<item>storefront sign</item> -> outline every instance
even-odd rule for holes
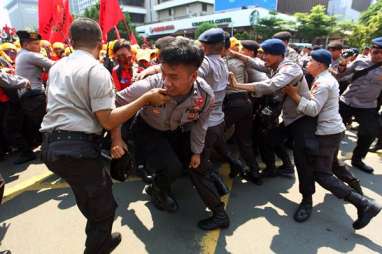
[[[196,22],[194,22],[193,21],[192,26],[195,27],[203,23],[221,24],[226,23],[231,23],[232,21],[232,19],[230,18],[223,18],[219,19],[211,20]]]
[[[166,31],[175,30],[175,26],[173,25],[168,25],[166,26],[159,26],[150,28],[151,33],[158,33]]]

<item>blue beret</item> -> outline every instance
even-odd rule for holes
[[[372,43],[378,47],[382,48],[382,37],[376,37],[378,38],[374,38],[372,41]]]
[[[324,49],[319,49],[311,52],[311,57],[316,61],[324,64],[328,66],[330,66],[330,65],[332,61],[332,56],[330,52],[328,50]]]
[[[198,40],[204,43],[216,43],[223,42],[225,41],[225,37],[224,30],[220,28],[212,28],[204,32],[199,36]]]
[[[283,41],[279,39],[273,38],[275,39],[270,39],[266,40],[260,45],[264,52],[267,53],[274,55],[284,55],[286,51],[286,47]]]

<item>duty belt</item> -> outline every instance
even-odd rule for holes
[[[46,139],[47,143],[58,141],[72,140],[73,141],[80,141],[99,142],[103,136],[99,135],[93,134],[88,134],[83,132],[69,131],[60,130],[56,130],[52,132],[46,132],[43,134]]]

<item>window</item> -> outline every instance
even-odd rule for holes
[[[202,10],[203,12],[207,12],[207,9],[208,7],[206,3],[202,3]]]

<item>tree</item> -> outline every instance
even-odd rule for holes
[[[270,13],[269,11],[269,15],[270,16],[259,19],[253,26],[254,29],[256,34],[256,38],[262,40],[270,38],[276,33],[288,29],[289,22],[288,22],[283,19],[278,17],[277,13],[273,11],[271,11]]]
[[[359,20],[359,23],[362,24],[366,25],[370,20],[373,16],[375,16],[379,13],[381,12],[382,8],[382,0],[376,0],[378,1],[371,5],[370,5],[368,9],[364,12],[362,14]]]
[[[326,14],[326,10],[325,6],[321,5],[315,5],[309,13],[296,13],[295,15],[298,21],[297,26],[297,36],[307,41],[311,42],[318,38],[327,37],[330,33],[333,26],[335,25],[336,19],[335,17],[329,16]]]
[[[372,39],[376,37],[381,36],[382,32],[382,14],[381,10],[382,6],[382,0],[378,0],[377,2],[369,6],[369,7],[361,16],[357,25],[353,29],[351,36],[350,35],[348,39],[350,44],[354,46],[360,47],[364,47],[370,44]]]
[[[99,15],[100,5],[98,1],[97,3],[85,9],[84,14],[84,16],[94,20],[98,22],[99,20]],[[139,45],[141,45],[143,41],[142,37],[136,32],[135,27],[132,23],[131,17],[128,13],[124,13],[126,22],[128,24],[129,28],[134,34],[137,40]],[[129,32],[126,28],[122,22],[120,22],[117,27],[120,33],[121,38],[129,38]],[[108,40],[115,40],[117,37],[115,32],[114,29],[109,32],[108,33]]]
[[[217,28],[217,25],[213,23],[208,22],[204,22],[200,24],[199,24],[196,29],[195,32],[195,39],[199,38],[200,35],[204,32],[212,28]]]

